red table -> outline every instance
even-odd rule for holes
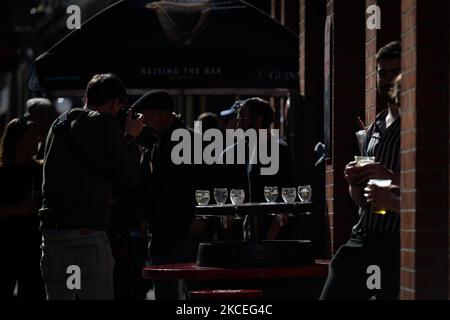
[[[317,260],[315,265],[311,266],[301,267],[268,268],[246,269],[222,268],[200,267],[193,263],[152,266],[143,268],[142,274],[145,279],[159,279],[172,280],[176,279],[185,280],[206,280],[239,279],[264,279],[287,278],[325,278],[328,273],[328,261]]]

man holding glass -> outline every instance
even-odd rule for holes
[[[377,83],[378,91],[387,102],[387,109],[379,114],[368,130],[363,149],[364,159],[360,158],[348,164],[345,169],[344,174],[349,186],[349,192],[352,199],[359,207],[360,221],[353,227],[351,239],[338,250],[334,256],[331,263],[328,277],[321,296],[321,300],[354,299],[368,300],[373,297],[380,299],[397,299],[399,293],[400,271],[400,201],[398,195],[394,194],[388,187],[377,187],[374,182],[389,181],[398,186],[400,182],[400,116],[398,99],[392,94],[396,80],[400,73],[400,68],[401,47],[399,42],[393,42],[380,49],[377,55]],[[379,267],[381,274],[381,287],[374,289],[368,287],[367,282],[370,275],[367,270],[374,266]],[[370,161],[370,157],[374,157],[374,161]],[[367,186],[370,180],[371,184]]]

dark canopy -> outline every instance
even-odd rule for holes
[[[243,1],[229,0],[154,1],[144,5],[142,1],[124,0],[116,3],[82,24],[81,28],[71,33],[42,55],[36,59],[36,73],[40,86],[48,90],[82,90],[93,73],[112,72],[120,76],[129,89],[156,88],[172,89],[177,88],[275,88],[298,89],[298,37],[266,14]]]

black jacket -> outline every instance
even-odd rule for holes
[[[140,152],[133,140],[126,141],[124,133],[120,128],[118,121],[111,115],[83,109],[72,109],[58,118],[54,123],[48,134],[45,153],[43,188],[43,203],[40,213],[42,228],[53,227],[56,223],[62,228],[88,228],[104,230],[109,222],[113,187],[117,184],[131,186],[138,184],[140,177]]]
[[[173,147],[180,142],[171,141],[172,133],[178,129],[184,129],[188,130],[191,136],[191,140],[193,143],[193,130],[189,128],[177,117],[173,127],[163,134],[158,142],[154,144],[151,157],[151,184],[150,193],[148,196],[148,203],[150,207],[150,227],[152,234],[152,239],[149,252],[153,255],[164,253],[180,244],[188,235],[190,226],[194,218],[195,203],[195,166],[191,164],[187,164],[175,165],[172,160],[171,155]]]

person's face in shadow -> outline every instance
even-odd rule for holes
[[[38,150],[39,142],[41,141],[41,137],[39,134],[37,127],[34,125],[29,125],[23,137],[20,141],[18,145],[18,148],[26,158],[30,158],[37,154]]]
[[[229,119],[228,120],[226,124],[225,129],[234,129],[232,130],[236,129],[237,122],[236,117],[232,117]]]
[[[46,110],[42,110],[30,113],[30,115],[29,120],[33,122],[34,122],[37,127],[38,134],[39,134],[44,140],[52,124],[57,117],[56,112],[50,109]]]
[[[256,119],[253,118],[251,112],[245,105],[238,110],[237,121],[237,128],[245,130],[251,129],[260,130],[258,129],[263,129],[262,126],[262,119],[261,117],[257,117]]]
[[[377,69],[377,87],[378,91],[385,100],[390,103],[393,103],[392,94],[389,94],[392,92],[393,82],[396,77],[400,74],[401,70],[401,63],[400,59],[393,58],[395,59],[382,59],[378,62]]]
[[[144,117],[144,124],[159,133],[162,133],[166,131],[170,126],[170,113],[166,111],[157,109],[147,109],[142,112],[142,113]]]

